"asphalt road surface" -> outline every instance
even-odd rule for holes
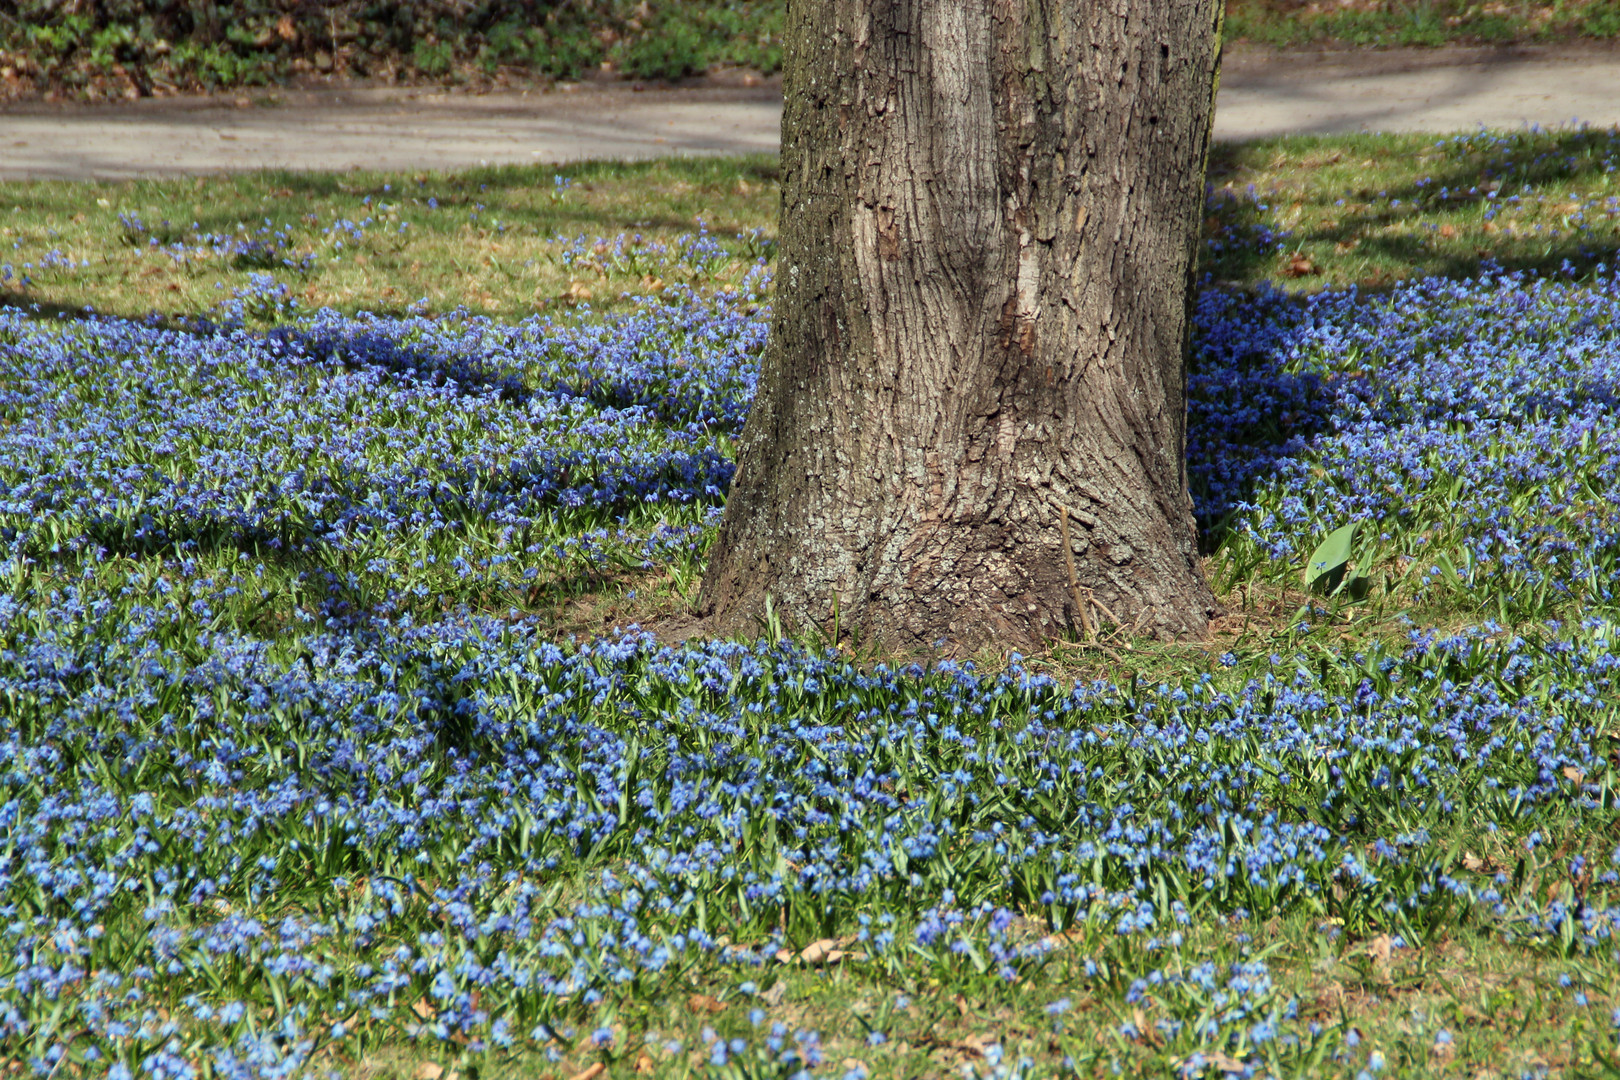
[[[387,169],[449,169],[477,165],[775,151],[782,108],[778,84],[741,85],[639,90],[620,84],[479,95],[419,89],[281,91],[268,96],[180,98],[98,106],[23,104],[0,110],[0,178],[120,178],[276,167],[304,170]],[[1586,123],[1604,127],[1620,125],[1620,50],[1457,50],[1280,57],[1239,54],[1226,65],[1217,102],[1216,138],[1234,140],[1285,134],[1372,131],[1445,131]]]

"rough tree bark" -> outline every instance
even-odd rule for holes
[[[782,158],[781,241],[772,332],[718,540],[703,583],[701,607],[716,625],[746,628],[770,599],[792,625],[840,626],[893,646],[1022,646],[1116,622],[1144,634],[1175,638],[1204,635],[1214,602],[1200,572],[1185,470],[1185,365],[1189,298],[1218,65],[1220,0],[792,0],[788,18]],[[1075,581],[1063,549],[1065,507]]]

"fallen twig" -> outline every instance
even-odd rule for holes
[[[1070,532],[1068,524],[1069,510],[1064,504],[1058,504],[1060,512],[1060,526],[1069,583],[1073,600],[1084,636],[1088,643],[1095,640],[1096,635],[1091,623],[1086,605],[1082,600],[1074,565]]]

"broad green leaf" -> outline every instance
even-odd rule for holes
[[[1337,588],[1343,579],[1346,566],[1351,558],[1356,529],[1355,522],[1334,530],[1316,549],[1307,561],[1304,579],[1307,589],[1320,588],[1327,592]]]

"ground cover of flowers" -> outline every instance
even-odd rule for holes
[[[611,313],[501,322],[471,315],[371,317],[304,311],[268,276],[196,320],[49,319],[0,308],[0,1064],[16,1075],[574,1075],[599,1062],[614,1075],[1042,1075],[1112,1071],[1162,1075],[1583,1074],[1614,1066],[1620,1019],[1615,574],[1620,555],[1620,276],[1607,269],[1418,280],[1384,293],[1201,289],[1192,383],[1190,467],[1196,506],[1231,606],[1294,594],[1300,615],[1195,652],[1134,652],[1076,684],[1057,656],[903,666],[785,639],[667,644],[638,631],[570,641],[542,614],[562,596],[690,587],[722,502],[769,315],[768,270],[759,264],[728,294],[677,288]],[[1326,536],[1351,524],[1350,557],[1336,592],[1298,595],[1302,571]]]

